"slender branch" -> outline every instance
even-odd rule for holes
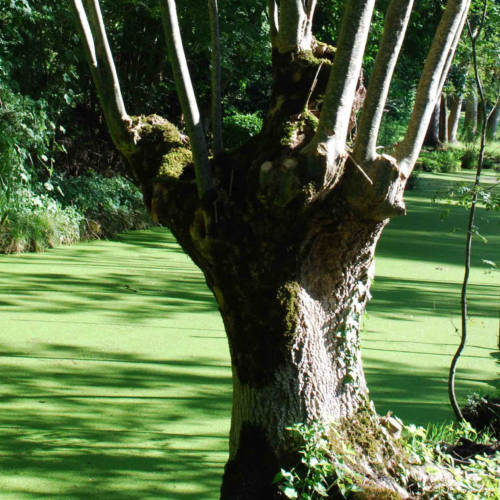
[[[404,174],[409,175],[419,155],[429,122],[441,90],[443,77],[450,64],[463,24],[465,15],[470,5],[470,0],[449,0],[435,35],[418,85],[416,98],[408,128],[404,139],[396,148],[395,155]]]
[[[319,74],[323,66],[323,62],[321,62],[318,67],[315,74],[309,93],[306,102],[304,106],[304,110],[307,110],[309,105],[310,100],[313,94],[317,84],[318,80]]]
[[[186,123],[187,131],[190,139],[194,162],[197,188],[200,199],[205,199],[213,190],[213,182],[204,132],[196,99],[183,47],[177,14],[175,0],[162,0],[160,4],[162,17],[169,56],[171,63],[179,99]]]
[[[114,62],[108,41],[98,0],[74,0],[73,4],[76,14],[80,36],[83,42],[92,77],[95,84],[109,130],[113,140],[119,149],[123,151],[131,148],[133,144],[132,138],[127,129],[127,125],[130,120],[126,111]]]
[[[473,196],[469,216],[467,231],[465,251],[465,270],[461,293],[461,340],[450,366],[448,381],[448,390],[451,405],[458,420],[463,420],[464,418],[457,401],[455,390],[455,384],[456,368],[460,357],[466,344],[467,338],[467,316],[468,312],[467,295],[471,261],[471,253],[473,230],[478,199],[478,192],[484,160],[484,156],[486,140],[487,119],[486,102],[482,84],[478,71],[477,51],[476,44],[481,28],[485,21],[487,0],[484,0],[484,8],[478,29],[474,35],[472,31],[468,19],[467,22],[467,27],[472,46],[472,57],[476,87],[479,93],[481,105],[483,109],[480,148],[473,191]]]
[[[279,4],[279,27],[277,31],[276,41],[276,45],[279,51],[283,53],[291,51],[302,51],[311,49],[312,39],[312,24],[317,0],[308,0],[307,3],[302,0],[281,0]],[[271,5],[270,12],[277,8]]]
[[[317,131],[311,142],[304,148],[304,152],[314,154],[321,152],[327,156],[329,165],[333,163],[345,150],[349,121],[361,68],[362,61],[375,0],[353,0],[345,3],[338,46],[333,66],[332,66]]]
[[[279,27],[278,8],[276,4],[276,0],[268,0],[269,21],[270,27],[270,33],[271,41],[273,46],[275,45],[277,36],[279,31]]]
[[[442,73],[439,85],[439,94],[441,95],[443,89],[455,54],[456,49],[460,40],[464,25],[467,19],[468,9],[466,9],[463,13],[461,21],[458,29],[456,33],[444,67]]]
[[[279,21],[278,44],[278,48],[280,52],[284,52],[298,50],[301,44],[302,32],[302,27],[305,22],[305,18],[306,16],[302,0],[281,0],[279,8]]]
[[[383,37],[375,60],[373,72],[370,79],[354,146],[354,156],[361,162],[374,160],[377,156],[376,149],[378,134],[394,70],[405,35],[414,0],[392,0],[388,8],[385,21]]]
[[[222,115],[221,102],[222,98],[221,83],[221,48],[220,43],[219,20],[218,5],[217,0],[208,0],[208,5],[210,18],[212,51],[211,52],[211,80],[212,94],[211,98],[212,118],[212,129],[214,145],[214,153],[218,154],[223,151],[222,130]]]

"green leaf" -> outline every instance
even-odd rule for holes
[[[293,474],[290,472],[283,469],[281,469],[275,476],[273,480],[273,484],[277,483],[285,479],[290,482],[294,481],[293,480]]]
[[[320,495],[320,496],[327,497],[328,495],[328,493],[326,489],[322,483],[319,483],[314,486],[314,491]]]
[[[294,499],[298,498],[298,494],[295,488],[289,487],[285,487],[281,490],[287,498]]]
[[[497,264],[494,262],[490,260],[484,259],[482,259],[482,262],[487,265],[494,268],[498,268]]]

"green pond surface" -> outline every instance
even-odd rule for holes
[[[227,452],[231,395],[231,373],[227,345],[217,307],[200,274],[165,228],[124,234],[113,241],[93,241],[42,253],[0,257],[0,499],[121,499],[216,500]],[[383,235],[377,254],[377,273],[363,333],[363,352],[369,387],[380,414],[391,410],[406,421],[421,424],[450,420],[446,383],[449,362],[458,342],[460,284],[463,274],[465,211],[454,207],[443,221],[438,214],[446,207],[432,205],[430,201],[435,192],[461,177],[442,173],[438,179],[424,174],[419,189],[408,194],[408,216],[393,221]],[[457,390],[460,398],[473,391],[484,393],[498,389],[499,271],[491,271],[482,260],[500,261],[500,216],[480,210],[478,227],[488,243],[475,239],[470,294],[470,342],[459,364]]]

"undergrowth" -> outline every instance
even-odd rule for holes
[[[455,424],[430,425],[426,428],[411,425],[402,427],[402,433],[394,439],[406,451],[407,459],[401,462],[396,480],[409,494],[408,498],[461,500],[500,499],[500,452],[485,454],[478,453],[466,458],[457,455],[456,451],[462,443],[473,443],[480,448],[487,443],[496,445],[497,441],[491,434],[478,432],[467,422]],[[299,451],[301,458],[299,465],[288,470],[282,469],[273,480],[285,498],[301,500],[318,500],[324,498],[388,498],[399,499],[403,498],[399,493],[384,490],[374,496],[373,486],[365,490],[364,477],[355,470],[356,453],[344,442],[342,452],[333,452],[327,436],[332,433],[332,428],[328,429],[318,424],[311,425],[297,424],[287,430],[300,438],[302,445]]]
[[[40,98],[36,100],[22,95],[8,86],[2,78],[4,69],[0,60],[0,253],[17,253],[27,251],[39,251],[59,245],[72,243],[85,238],[108,237],[125,230],[145,227],[150,223],[143,206],[142,196],[136,187],[121,177],[107,178],[91,171],[79,177],[72,177],[57,172],[55,162],[57,156],[65,153],[65,148],[57,141],[57,133],[66,133],[63,127],[55,123],[46,100]]]
[[[122,177],[106,178],[93,172],[74,178],[55,173],[47,182],[23,179],[0,194],[0,253],[17,253],[29,251],[41,251],[63,244],[71,244],[83,239],[110,237],[120,232],[132,229],[142,229],[151,224],[150,220],[143,205],[142,196],[136,187]]]

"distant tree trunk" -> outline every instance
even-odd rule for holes
[[[449,116],[448,121],[448,140],[451,145],[457,142],[457,135],[459,124],[463,100],[463,96],[454,94],[451,99],[451,107]]]
[[[439,127],[439,139],[440,143],[444,145],[448,143],[448,102],[446,94],[443,93],[440,98],[440,104]]]
[[[424,146],[435,148],[440,145],[440,133],[439,135],[440,127],[440,110],[441,104],[440,99],[438,99],[432,114],[427,131],[424,142]]]
[[[468,96],[466,100],[466,104],[464,126],[464,135],[467,141],[471,141],[475,138],[477,133],[478,113],[478,99],[476,94],[473,93]]]
[[[492,111],[488,120],[487,127],[487,140],[495,140],[499,121],[500,119],[500,101],[497,101]]]

